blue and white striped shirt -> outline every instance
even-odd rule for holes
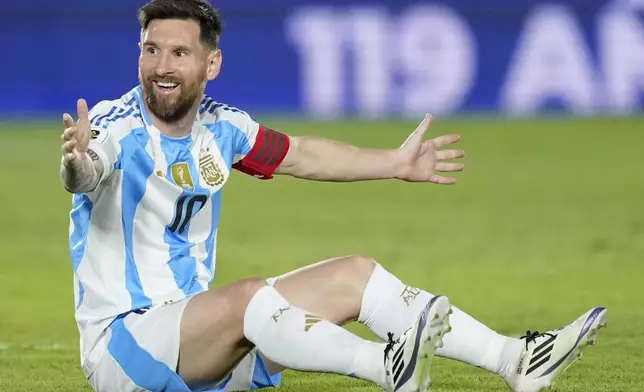
[[[99,186],[91,192],[73,195],[70,230],[70,247],[74,273],[76,318],[81,334],[81,357],[85,359],[106,327],[119,314],[185,298],[203,292],[213,280],[216,260],[216,242],[221,203],[221,189],[230,176],[232,166],[250,152],[257,138],[260,125],[245,113],[204,97],[190,136],[173,138],[164,135],[151,123],[142,99],[140,85],[117,100],[99,102],[89,113],[93,133],[89,148],[99,156],[105,168]]]

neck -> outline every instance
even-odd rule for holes
[[[169,137],[178,138],[185,137],[191,133],[199,107],[199,101],[197,101],[184,117],[174,122],[167,122],[158,118],[158,117],[153,114],[147,104],[145,103],[148,114],[152,123],[160,132]]]

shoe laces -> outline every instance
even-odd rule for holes
[[[554,335],[550,333],[546,332],[547,333],[541,333],[537,331],[532,332],[529,330],[527,330],[525,335],[520,337],[520,339],[526,339],[526,350],[528,350],[528,346],[530,342],[536,342],[536,339],[540,337],[547,336],[554,337]]]
[[[384,354],[385,362],[388,358],[389,354],[393,349],[397,341],[395,340],[394,339],[394,335],[391,331],[387,333],[388,339],[388,344],[387,342],[384,352]]]

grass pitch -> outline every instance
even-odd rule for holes
[[[273,276],[322,259],[354,252],[373,256],[407,283],[450,296],[450,301],[501,333],[519,335],[527,329],[543,330],[565,324],[595,305],[609,308],[609,327],[601,331],[596,345],[557,381],[558,391],[640,392],[644,386],[644,289],[640,287],[644,273],[644,119],[551,119],[536,121],[475,120],[435,121],[429,133],[436,135],[454,131],[464,136],[460,146],[468,151],[465,170],[454,187],[388,181],[347,184],[314,183],[285,178],[264,182],[236,173],[225,188],[215,284],[219,285],[251,275]],[[68,253],[68,214],[72,199],[62,187],[58,176],[60,123],[0,124],[0,202],[2,206],[0,260],[0,391],[90,391],[78,364],[78,333],[73,319],[72,271]],[[266,120],[266,124],[293,134],[316,134],[370,147],[398,146],[415,127],[415,123],[305,123]],[[499,377],[440,357],[434,363],[434,392],[506,391]],[[286,372],[281,391],[377,391],[367,383],[337,376]],[[351,325],[347,328],[365,337],[372,337],[363,327]]]

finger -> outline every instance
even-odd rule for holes
[[[460,140],[460,135],[456,135],[452,134],[453,135],[446,135],[438,137],[432,140],[436,148],[438,148],[461,141]]]
[[[68,166],[76,160],[76,154],[72,153],[66,153],[64,154],[63,155],[64,161],[64,165],[67,166]]]
[[[67,141],[72,140],[74,137],[76,133],[76,128],[74,127],[70,127],[72,128],[67,128],[61,136],[62,140]]]
[[[434,175],[430,178],[430,182],[432,182],[438,184],[448,185],[455,184],[458,180],[455,178],[439,176],[440,175]]]
[[[62,150],[64,154],[71,153],[72,153],[76,145],[76,140],[72,140],[65,142],[62,146]]]
[[[421,142],[429,128],[431,121],[431,115],[427,113],[422,122],[418,126],[408,137],[402,145],[403,147],[407,145],[412,141],[415,143],[420,140]]]
[[[465,156],[465,151],[463,150],[440,150],[435,152],[437,160],[447,160],[461,158]]]
[[[89,127],[89,119],[88,106],[85,100],[81,98],[77,102],[77,109],[78,119],[79,123],[87,124]]]
[[[75,123],[71,115],[67,113],[64,113],[63,116],[63,120],[65,127],[66,128],[70,128],[74,126],[75,124]]]
[[[439,172],[455,172],[464,170],[465,164],[440,162],[435,165],[436,166],[435,170]]]
[[[425,117],[421,123],[419,125],[414,132],[416,134],[420,136],[420,137],[424,137],[424,136],[430,127],[431,123],[432,117],[428,112],[425,116]]]

